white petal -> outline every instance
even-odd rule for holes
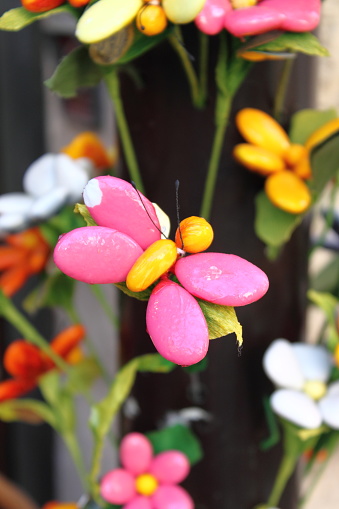
[[[267,375],[277,386],[296,389],[301,389],[304,383],[304,379],[290,342],[284,339],[278,339],[273,341],[266,351],[263,358],[263,367]]]
[[[88,180],[92,178],[94,175],[95,166],[92,161],[91,159],[84,157],[80,158],[77,158],[76,161],[78,165],[79,165],[85,170],[87,177]]]
[[[339,380],[338,380],[334,382],[330,384],[329,383],[327,395],[335,395],[339,396]]]
[[[162,237],[160,238],[165,238],[163,239],[169,238],[170,230],[170,219],[168,215],[155,203],[152,203],[155,209],[157,217],[159,221],[160,227],[161,233],[162,231]]]
[[[320,411],[315,402],[304,393],[292,390],[282,389],[273,393],[270,399],[271,405],[274,411],[283,418],[303,428],[312,429],[317,428],[321,425],[322,419]]]
[[[27,169],[23,178],[23,186],[25,191],[35,197],[43,195],[52,190],[56,185],[56,168],[58,155],[54,154],[45,154],[32,163]]]
[[[57,175],[57,185],[68,190],[68,203],[73,203],[81,199],[84,188],[88,181],[88,176],[86,171],[83,167],[81,162],[80,164],[65,154],[60,154],[58,158],[56,171]]]
[[[325,423],[330,427],[335,429],[339,429],[339,394],[328,394],[318,402],[321,414]]]
[[[333,364],[331,355],[326,348],[320,345],[313,345],[302,343],[293,343],[292,347],[298,360],[303,375],[306,380],[313,380],[325,382],[328,380]]]
[[[0,216],[0,231],[7,232],[7,233],[12,232],[16,232],[20,231],[24,229],[28,226],[28,217],[24,214],[16,214],[5,214]]]
[[[8,193],[0,196],[0,214],[7,214],[16,213],[23,214],[27,213],[31,206],[33,202],[33,198],[25,193]]]
[[[36,199],[30,211],[29,216],[31,219],[36,221],[45,219],[58,212],[61,208],[67,201],[67,190],[63,188],[59,187],[39,198]]]

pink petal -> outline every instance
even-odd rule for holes
[[[182,487],[178,486],[160,486],[153,496],[152,499],[153,505],[153,509],[194,509],[194,502],[190,496]]]
[[[313,30],[319,24],[320,18],[321,0],[263,0],[258,5],[251,7],[240,9],[236,9],[226,14],[225,21],[225,28],[234,35],[238,37],[242,37],[248,35],[255,35],[277,29],[301,32]]]
[[[205,357],[209,346],[208,329],[204,316],[197,302],[184,288],[173,282],[167,280],[159,283],[152,292],[148,304],[146,316],[147,329],[156,349],[165,358],[180,365],[186,366],[194,364],[198,362]]]
[[[242,258],[235,255],[219,253],[201,253],[189,256],[179,259],[175,266],[175,273],[181,284],[193,295],[202,299],[218,304],[230,306],[240,306],[249,304],[258,300],[267,292],[269,284],[266,274],[256,266]]]
[[[149,497],[141,496],[136,496],[133,500],[125,505],[124,505],[123,509],[153,509],[153,505]]]
[[[154,242],[160,239],[161,235],[150,219],[144,207],[144,205],[155,224],[159,228],[159,222],[154,208],[151,202],[141,194],[142,201],[133,186],[124,180],[110,176],[100,176],[89,181],[84,190],[84,201],[91,215],[98,225],[112,228],[124,233],[131,237],[144,249]]]
[[[132,474],[123,469],[118,468],[107,473],[102,479],[100,485],[100,493],[104,500],[110,503],[115,504],[124,504],[130,501],[136,495],[135,488],[135,479]]]
[[[203,8],[200,12],[195,19],[195,23],[198,28],[203,32],[209,35],[214,35],[220,32],[224,27],[225,16],[227,12],[231,11],[232,7],[229,0],[206,0]]]
[[[96,284],[117,283],[125,280],[130,269],[138,258],[143,252],[140,246],[132,239],[126,235],[110,228],[93,226],[91,227],[84,227],[73,230],[60,237],[54,251],[54,261],[61,271],[73,278],[87,283]]]
[[[134,433],[130,433],[123,438],[120,447],[120,457],[122,465],[129,471],[135,475],[141,474],[147,471],[150,465],[153,455],[153,449],[150,441],[142,434],[135,432]]]
[[[160,484],[177,484],[183,481],[187,476],[190,470],[190,464],[186,455],[179,451],[169,450],[171,451],[166,451],[159,454],[153,459],[150,469],[150,473],[154,475]]]

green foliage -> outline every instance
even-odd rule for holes
[[[45,81],[45,85],[52,91],[61,97],[68,98],[75,97],[77,94],[79,89],[85,87],[93,87],[99,84],[103,76],[101,68],[92,61],[90,57],[86,46],[80,46],[64,57],[50,78]]]
[[[329,349],[333,351],[339,342],[339,335],[337,327],[337,311],[339,302],[337,298],[332,295],[333,294],[317,292],[313,290],[309,290],[307,294],[308,298],[312,302],[322,310],[325,314],[328,325],[328,332],[327,345]]]
[[[197,299],[205,317],[208,326],[209,334],[209,339],[215,339],[233,333],[237,334],[236,335],[239,346],[241,346],[243,342],[242,333],[242,327],[239,322],[233,307],[214,304],[210,302],[199,299]]]
[[[18,31],[38,20],[46,18],[57,14],[66,13],[70,14],[77,18],[78,18],[79,14],[79,10],[75,9],[71,5],[66,3],[54,9],[45,12],[39,13],[33,13],[22,7],[15,8],[5,12],[0,19],[0,30],[9,31]]]
[[[289,136],[292,143],[295,143],[304,145],[312,133],[324,125],[338,116],[335,109],[330,109],[322,111],[318,111],[313,109],[304,109],[297,112],[292,116],[290,124]]]
[[[89,212],[87,207],[83,204],[77,203],[74,208],[74,213],[79,214],[81,215],[85,222],[87,226],[97,226],[97,224],[92,217]]]
[[[203,456],[203,452],[199,441],[193,432],[185,426],[181,425],[177,425],[165,428],[158,431],[155,431],[145,434],[151,442],[153,447],[154,453],[157,454],[164,451],[174,449],[183,452],[188,458],[192,466],[193,465],[200,461]]]
[[[339,169],[339,131],[338,131],[314,148],[311,153],[311,163],[313,179],[310,182],[310,186],[315,196],[315,199],[317,199],[327,183],[333,178],[335,177]]]
[[[256,196],[256,206],[255,229],[256,235],[265,243],[270,246],[279,247],[289,240],[294,230],[301,222],[303,215],[299,215],[291,214],[280,209],[273,205],[267,197],[265,192],[263,191]]]
[[[42,402],[31,399],[14,399],[6,401],[0,403],[0,420],[6,422],[16,422],[14,421],[25,422],[31,424],[39,424],[41,421],[46,422],[53,426],[55,425],[55,419],[53,413],[49,407],[49,406]]]
[[[315,56],[329,56],[329,52],[312,33],[308,32],[299,33],[295,32],[285,32],[272,40],[261,44],[258,38],[259,44],[254,46],[252,43],[250,50],[278,53],[283,52],[302,53]],[[241,51],[243,51],[242,47]]]
[[[150,287],[145,290],[140,292],[136,292],[130,291],[127,287],[125,282],[120,282],[122,283],[116,283],[115,286],[128,296],[135,298],[138,300],[144,301],[148,301],[150,297],[152,291],[156,284],[151,285]]]
[[[208,365],[208,360],[207,356],[197,363],[190,366],[184,367],[183,366],[184,371],[188,372],[189,373],[193,373],[202,372],[206,370]]]
[[[23,302],[23,307],[27,313],[34,313],[44,307],[61,307],[70,311],[73,307],[73,298],[75,287],[75,280],[65,275],[60,271],[58,269],[55,273],[51,274],[35,287],[33,291],[27,296]]]

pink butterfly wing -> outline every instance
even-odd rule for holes
[[[99,226],[90,226],[75,229],[65,234],[60,237],[54,251],[54,261],[61,271],[73,278],[86,283],[97,284],[117,283],[125,280],[129,271],[134,263],[143,252],[142,248],[132,239],[126,235],[113,229]]]
[[[136,191],[131,184],[121,179],[110,176],[100,176],[90,180],[84,190],[84,201],[90,213],[97,224],[103,226],[115,229],[130,236],[133,239],[144,249],[157,240],[159,240],[161,235],[156,226],[160,228],[159,222],[154,208],[151,202],[145,197],[141,193],[142,201]],[[145,210],[144,205],[155,224],[155,227]]]
[[[207,301],[222,305],[231,306],[241,306],[249,304],[259,299],[267,292],[269,284],[266,274],[256,266],[244,259],[235,255],[220,253],[201,253],[189,256],[179,259],[175,266],[175,275],[188,292],[195,296]]]
[[[146,315],[147,330],[152,340],[155,347],[163,357],[173,362],[183,366],[195,364],[206,356],[209,344],[208,330],[206,321],[198,303],[186,290],[179,285],[171,281],[167,280],[159,283],[153,290],[148,303]]]

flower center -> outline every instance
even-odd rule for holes
[[[249,7],[253,6],[257,4],[258,0],[230,0],[231,3],[233,8],[236,9],[240,9]]]
[[[158,486],[158,482],[154,476],[150,474],[140,474],[136,479],[136,491],[140,494],[146,496],[151,496],[156,490]]]
[[[303,389],[306,394],[312,398],[312,399],[317,400],[321,399],[326,393],[326,384],[320,381],[306,381],[304,385]]]

